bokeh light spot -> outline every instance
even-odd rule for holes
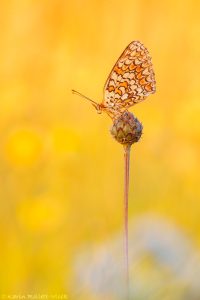
[[[61,225],[64,218],[62,217],[66,216],[66,208],[64,211],[62,205],[59,200],[46,196],[40,196],[23,200],[19,205],[17,211],[17,216],[18,220],[22,227],[31,232],[35,233],[46,232],[50,230],[57,229],[59,225]]]
[[[14,165],[29,166],[30,166],[36,163],[39,159],[41,155],[42,151],[42,139],[39,133],[35,130],[31,129],[21,128],[10,133],[8,137],[7,138],[5,145],[5,154],[9,162]]]

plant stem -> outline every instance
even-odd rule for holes
[[[129,298],[129,262],[128,243],[128,205],[129,185],[129,177],[130,157],[130,152],[131,146],[129,145],[125,145],[124,148],[124,255],[125,263],[125,267],[126,291],[126,299],[128,300]]]

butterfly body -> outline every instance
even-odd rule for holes
[[[105,112],[112,118],[114,119],[121,115],[123,112],[132,106],[144,100],[151,94],[155,93],[156,89],[155,75],[153,69],[151,58],[147,49],[140,41],[134,41],[128,45],[117,61],[110,73],[104,87],[104,97],[103,102],[99,104],[90,99],[86,98],[92,102],[98,113]]]

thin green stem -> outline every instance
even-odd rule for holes
[[[130,158],[130,152],[131,146],[129,145],[125,145],[124,148],[124,193],[124,257],[125,261],[126,287],[126,299],[129,300],[129,260],[128,241],[128,206],[129,186],[129,178]]]

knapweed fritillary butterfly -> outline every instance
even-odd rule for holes
[[[141,42],[137,41],[132,41],[127,47],[121,55],[114,66],[109,75],[104,87],[104,98],[103,102],[99,104],[87,97],[74,90],[72,92],[81,96],[85,98],[91,102],[96,109],[98,113],[105,112],[113,119],[115,119],[121,115],[125,110],[139,102],[143,101],[151,94],[155,93],[156,89],[155,75],[153,69],[151,58],[147,49]]]

